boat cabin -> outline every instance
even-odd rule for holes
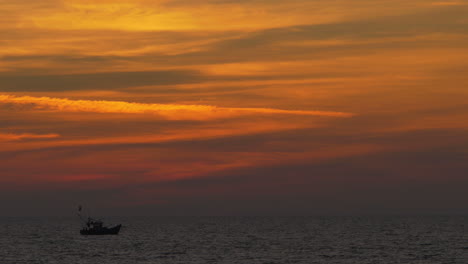
[[[98,220],[95,220],[91,218],[88,218],[87,223],[86,221],[86,226],[90,229],[99,229],[103,227],[103,222]]]

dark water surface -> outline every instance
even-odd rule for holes
[[[79,223],[76,219],[66,218],[0,218],[0,263],[153,263],[354,263],[358,264],[375,263],[462,263],[468,263],[468,217],[216,217],[162,217],[140,218],[108,218],[115,223],[122,223],[124,227],[118,236],[79,236]]]

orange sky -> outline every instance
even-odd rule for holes
[[[468,212],[467,199],[458,187],[468,183],[468,1],[396,0],[279,0],[199,1],[177,0],[42,0],[0,0],[0,192],[0,209],[8,215],[58,211],[84,202],[98,209],[132,210],[135,206],[168,214],[237,214],[339,212],[355,211],[386,212],[401,211]],[[273,202],[282,204],[277,211],[268,206]]]

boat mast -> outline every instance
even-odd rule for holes
[[[86,222],[83,218],[81,214],[82,210],[82,206],[80,205],[78,205],[78,213],[77,213],[79,218],[82,223],[82,224],[86,224]]]

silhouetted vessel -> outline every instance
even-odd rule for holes
[[[102,221],[93,219],[94,218],[88,217],[83,228],[80,230],[80,234],[83,235],[116,235],[118,234],[120,230],[122,225],[121,224],[111,227],[106,227],[104,226]],[[78,214],[81,220],[84,222],[81,216],[81,211],[82,209],[81,204],[78,209]]]
[[[103,226],[103,222],[98,220],[95,220],[91,218],[88,218],[88,220],[86,223],[86,227],[80,230],[80,234],[83,235],[117,235],[119,232],[121,228],[121,224],[117,225],[113,227],[107,227]]]

